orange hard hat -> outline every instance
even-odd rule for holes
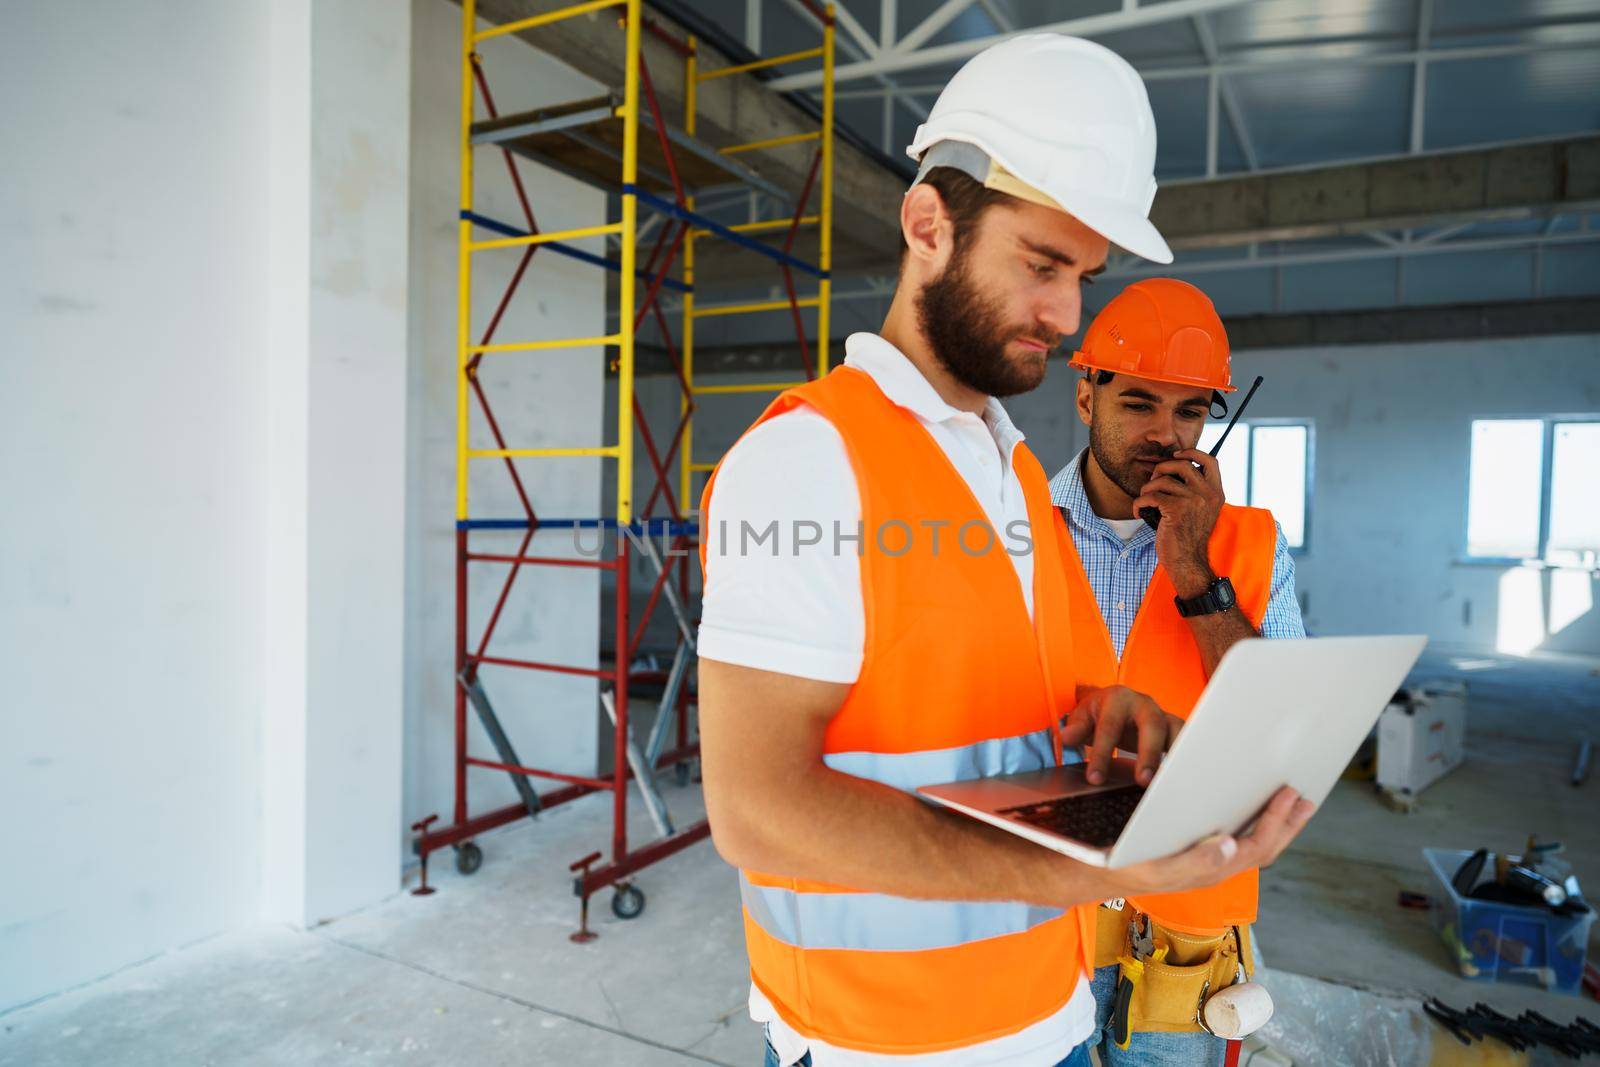
[[[1169,278],[1149,278],[1131,284],[1108,303],[1089,326],[1080,351],[1076,351],[1070,365],[1080,369],[1105,371],[1170,383],[1200,386],[1231,393],[1230,350],[1223,324],[1208,296],[1188,282]]]

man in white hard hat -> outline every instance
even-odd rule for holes
[[[901,206],[902,257],[899,284],[881,332],[848,337],[844,367],[781,395],[725,457],[704,490],[701,540],[707,582],[699,641],[699,704],[706,801],[717,848],[740,872],[753,1018],[766,1025],[769,1065],[1086,1065],[1095,1012],[1089,978],[1099,900],[1208,885],[1273,860],[1310,817],[1310,804],[1283,789],[1248,834],[1205,841],[1176,856],[1114,871],[1090,867],[916,799],[918,785],[1042,768],[1091,739],[1090,781],[1103,780],[1113,744],[1139,753],[1137,777],[1147,783],[1177,724],[1147,697],[1122,687],[1082,689],[1074,667],[1066,577],[1045,476],[997,399],[1037,387],[1050,349],[1078,327],[1081,288],[1102,268],[1111,240],[1155,259],[1170,256],[1146,216],[1153,194],[1154,128],[1143,85],[1129,65],[1101,46],[1052,34],[1014,37],[971,59],[945,90],[909,151],[923,167]]]

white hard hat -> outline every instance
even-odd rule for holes
[[[1087,40],[1056,34],[1024,34],[1001,42],[972,57],[947,84],[906,152],[920,164],[918,182],[935,166],[954,166],[991,188],[1071,214],[1115,244],[1156,263],[1172,263],[1172,251],[1147,217],[1157,188],[1154,176],[1156,129],[1145,86],[1133,67],[1111,50]]]

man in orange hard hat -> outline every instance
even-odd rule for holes
[[[1086,372],[1076,386],[1076,411],[1090,430],[1090,445],[1051,480],[1051,497],[1062,520],[1057,529],[1069,580],[1075,666],[1086,685],[1121,684],[1150,695],[1170,714],[1186,718],[1222,655],[1241,638],[1304,638],[1289,548],[1270,511],[1225,503],[1218,461],[1196,446],[1214,403],[1227,411],[1222,394],[1232,392],[1228,338],[1210,300],[1196,287],[1176,279],[1154,278],[1131,284],[1098,314],[1070,365]],[[1248,926],[1256,917],[1258,872],[1252,868],[1211,887],[1106,902],[1098,910],[1095,986],[1104,1067],[1222,1064],[1226,1045],[1195,1022],[1197,1001],[1250,973]],[[1145,968],[1142,994],[1127,1008],[1116,995],[1130,931],[1150,930],[1168,962],[1190,970],[1170,987],[1159,985],[1168,972]]]

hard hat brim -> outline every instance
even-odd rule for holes
[[[1074,191],[1065,191],[1058,195],[1047,188],[1043,188],[1063,209],[1115,245],[1143,258],[1159,264],[1171,264],[1175,256],[1159,232],[1146,216],[1123,203]]]
[[[1105,367],[1090,361],[1088,356],[1082,351],[1074,351],[1068,364],[1071,368],[1088,371],[1102,371],[1145,380],[1161,382],[1168,384],[1187,385],[1216,390],[1223,393],[1231,393],[1237,391],[1237,387],[1231,384],[1217,385],[1191,378],[1142,373],[1111,367]]]

